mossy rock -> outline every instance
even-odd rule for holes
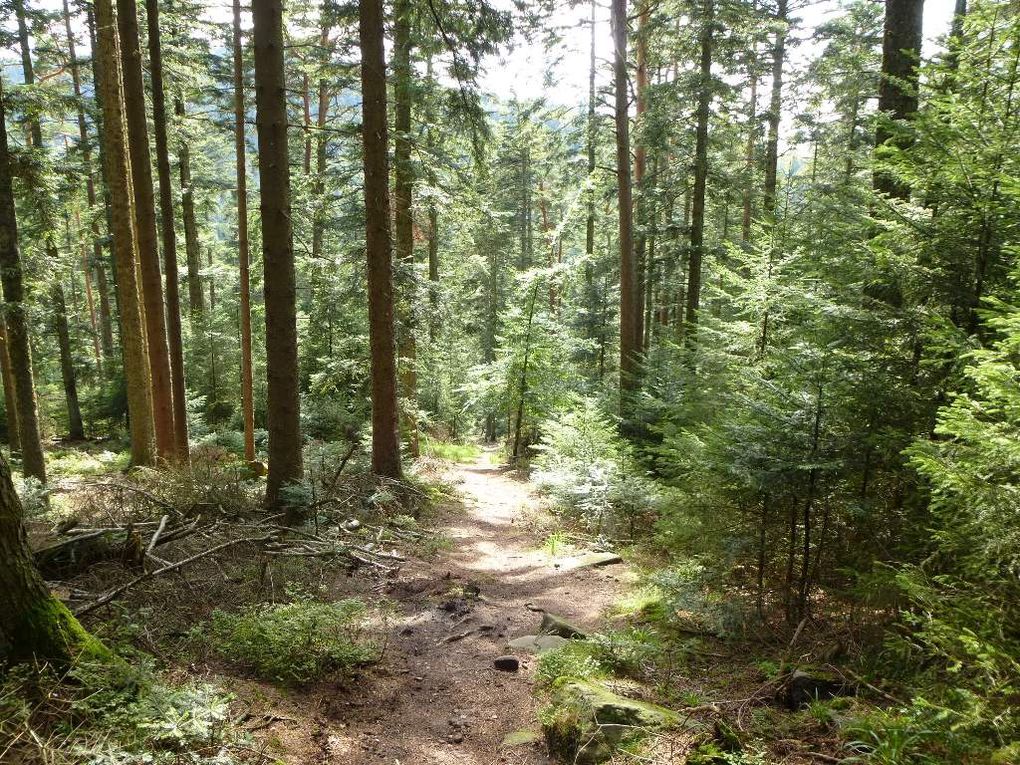
[[[666,708],[620,696],[598,683],[563,676],[553,684],[551,704],[544,713],[543,726],[550,753],[561,761],[583,765],[595,765],[609,760],[622,744],[640,737],[648,730],[671,727],[681,724],[680,717]]]

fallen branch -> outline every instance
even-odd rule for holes
[[[151,554],[159,540],[161,535],[165,529],[170,515],[164,514],[161,519],[158,526],[145,550],[146,555]]]
[[[218,545],[185,559],[141,575],[126,583],[109,591],[91,603],[82,606],[74,610],[74,615],[79,616],[90,612],[110,602],[128,590],[141,582],[154,577],[180,568],[188,564],[230,547],[246,543],[263,543],[269,541],[272,537],[267,535],[260,537],[248,537],[231,540]]]

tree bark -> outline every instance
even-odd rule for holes
[[[92,239],[92,264],[97,270],[97,289],[100,293],[100,341],[103,359],[110,359],[113,354],[112,322],[110,315],[105,272],[101,230],[99,219],[100,212],[97,200],[94,168],[92,161],[92,146],[87,124],[81,87],[80,70],[71,23],[71,17],[68,0],[63,0],[63,10],[72,82],[77,108],[77,118],[79,133],[79,148],[82,153],[82,162],[86,178],[86,194]],[[91,267],[87,259],[84,266],[87,275]],[[91,280],[86,277],[88,286]]]
[[[233,61],[234,93],[234,132],[236,167],[236,197],[237,207],[241,342],[241,385],[245,459],[250,463],[255,462],[252,345],[250,295],[250,265],[247,200],[247,163],[246,159],[244,78],[240,0],[233,0]]]
[[[17,396],[14,387],[14,376],[8,346],[6,321],[0,313],[0,371],[3,383],[8,443],[12,454],[20,452],[21,448],[20,433],[19,429]]]
[[[639,304],[634,242],[633,205],[631,174],[629,110],[627,80],[627,0],[612,0],[612,18],[614,46],[614,72],[619,224],[620,298],[620,398],[621,414],[626,415],[630,412],[632,394],[636,391],[639,381],[639,337],[637,333]]]
[[[56,330],[70,434],[72,438],[83,438],[75,374],[67,328],[66,305],[58,275],[50,288],[51,309],[55,314],[54,329]],[[42,178],[34,178],[28,183],[34,194],[43,229],[43,242],[51,269],[59,270],[60,255],[55,241],[56,229],[48,196],[44,191],[44,182]],[[16,0],[15,9],[24,83],[30,86],[35,83],[34,70],[31,55],[24,0]],[[33,115],[29,122],[29,132],[32,145],[37,152],[45,153],[46,149],[43,143],[41,123],[37,115]],[[62,326],[65,331],[63,335],[59,332]]]
[[[300,481],[303,475],[298,368],[298,342],[296,320],[296,282],[291,220],[291,200],[287,126],[286,82],[284,67],[283,5],[281,0],[254,0],[252,8],[256,87],[256,122],[258,138],[266,322],[268,451],[269,455],[266,507],[270,509],[286,509],[288,523],[296,523],[301,517],[300,509],[286,500],[281,491],[289,484]]]
[[[155,440],[158,457],[172,461],[176,459],[176,442],[170,362],[160,269],[153,184],[136,4],[134,0],[117,0],[117,20],[120,39],[125,114],[128,134],[140,280],[148,355]]]
[[[34,382],[25,290],[23,280],[23,268],[18,245],[18,232],[5,118],[6,106],[3,91],[0,84],[0,273],[4,302],[4,317],[7,333],[7,347],[13,374],[13,387],[17,401],[16,407],[24,473],[46,483],[45,462],[42,449]]]
[[[153,119],[157,162],[166,293],[167,334],[170,366],[174,431],[174,458],[181,463],[189,462],[189,443],[187,417],[186,392],[177,260],[177,247],[167,129],[167,113],[163,81],[163,73],[158,4],[157,0],[146,0],[146,8]]]
[[[181,190],[182,223],[185,236],[185,242],[189,304],[189,315],[194,328],[200,325],[205,313],[205,297],[200,273],[201,269],[201,254],[195,208],[195,193],[191,175],[190,160],[190,151],[186,139],[179,145],[179,171]],[[183,100],[179,98],[175,100],[175,114],[179,120],[184,118],[186,113]]]
[[[398,431],[398,408],[394,336],[393,297],[388,179],[386,82],[384,51],[384,20],[381,0],[359,0],[359,30],[362,61],[362,134],[364,146],[364,179],[366,222],[366,245],[369,309],[369,327],[371,354],[373,447],[372,452],[372,467],[375,474],[399,479],[401,471]]]
[[[111,0],[94,0],[100,91],[103,119],[103,132],[105,173],[110,196],[111,230],[116,268],[116,284],[121,325],[121,342],[126,382],[131,441],[131,461],[133,465],[151,465],[154,460],[154,427],[145,328],[138,284],[139,279],[135,237],[131,167],[128,155],[120,63],[119,41],[116,32],[116,17]]]
[[[53,308],[54,327],[58,340],[61,374],[65,395],[68,417],[68,435],[71,440],[81,440],[85,437],[78,396],[66,309],[64,291],[60,281],[56,279],[51,286],[51,304]]]
[[[75,658],[109,659],[111,654],[99,641],[88,633],[61,602],[52,596],[35,565],[23,523],[23,508],[13,485],[7,461],[0,454],[0,560],[4,561],[0,569],[0,664],[15,663],[26,661],[51,662],[62,668],[68,667]]]
[[[882,75],[879,87],[878,110],[894,120],[906,120],[916,113],[918,106],[918,65],[921,51],[924,0],[886,0],[886,9],[883,40]],[[911,188],[886,172],[876,170],[873,177],[874,190],[894,198],[908,199]],[[880,121],[876,136],[876,146],[880,147],[892,140],[894,145],[900,148],[908,147],[911,142],[910,136],[891,129],[889,124]]]
[[[786,41],[788,33],[787,0],[779,0],[777,7],[777,20],[778,26],[773,49],[772,72],[772,81],[768,119],[768,133],[766,147],[765,174],[763,197],[763,202],[766,215],[774,219],[775,215],[778,166],[779,129],[781,117],[783,75]]]
[[[637,190],[636,209],[637,226],[635,248],[635,265],[636,273],[635,292],[636,298],[634,330],[639,349],[643,350],[645,326],[645,296],[650,268],[647,256],[647,237],[645,229],[648,223],[648,190],[646,180],[646,168],[647,156],[646,139],[643,134],[645,114],[647,109],[648,69],[648,42],[650,14],[649,6],[650,0],[638,0],[638,26],[636,36],[636,81],[635,85],[636,123],[639,129],[634,152],[634,184]]]
[[[747,69],[749,85],[749,94],[747,132],[745,152],[745,173],[744,186],[742,194],[743,207],[741,237],[742,243],[745,247],[750,243],[754,195],[755,141],[757,130],[757,113],[758,61],[757,42],[748,53]],[[757,12],[757,0],[754,1],[753,12]]]
[[[597,2],[592,0],[591,5],[590,30],[589,90],[586,131],[587,178],[589,186],[586,196],[585,265],[586,309],[585,326],[587,339],[594,340],[598,332],[598,317],[596,311],[598,297],[595,279],[595,200],[594,175],[596,168],[596,87],[595,83],[596,67],[596,22]]]
[[[417,390],[415,326],[414,253],[412,205],[414,173],[411,157],[412,79],[411,3],[407,0],[396,0],[394,7],[393,35],[394,43],[392,64],[394,83],[394,223],[395,255],[402,278],[398,281],[403,294],[398,296],[398,370],[405,409],[403,420],[409,454],[416,458],[420,452],[417,423]]]
[[[690,258],[688,268],[688,281],[686,297],[686,322],[688,326],[685,339],[693,342],[700,308],[700,297],[701,291],[708,163],[707,147],[711,100],[711,75],[714,15],[714,0],[703,0],[700,39],[700,76],[697,115],[695,159],[690,236]]]

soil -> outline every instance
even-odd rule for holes
[[[492,462],[493,454],[487,451],[473,464],[452,466],[446,478],[458,489],[460,499],[442,509],[436,529],[452,543],[430,560],[409,560],[386,586],[385,596],[396,608],[388,623],[389,641],[382,663],[347,684],[291,691],[231,677],[232,689],[248,708],[250,724],[266,753],[286,763],[342,763],[346,765],[475,765],[497,763],[528,765],[549,762],[543,742],[504,747],[504,736],[520,730],[541,731],[536,717],[541,703],[532,692],[537,658],[520,654],[521,670],[515,673],[494,669],[493,660],[508,653],[507,640],[537,632],[543,609],[569,620],[584,629],[597,629],[608,607],[633,583],[634,574],[621,564],[601,568],[579,567],[579,550],[552,550],[542,544],[550,524],[532,485]]]

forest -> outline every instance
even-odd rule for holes
[[[537,765],[541,763],[691,765],[1020,765],[1020,110],[1020,3],[1008,0],[280,0],[0,0],[0,763],[33,765]]]

